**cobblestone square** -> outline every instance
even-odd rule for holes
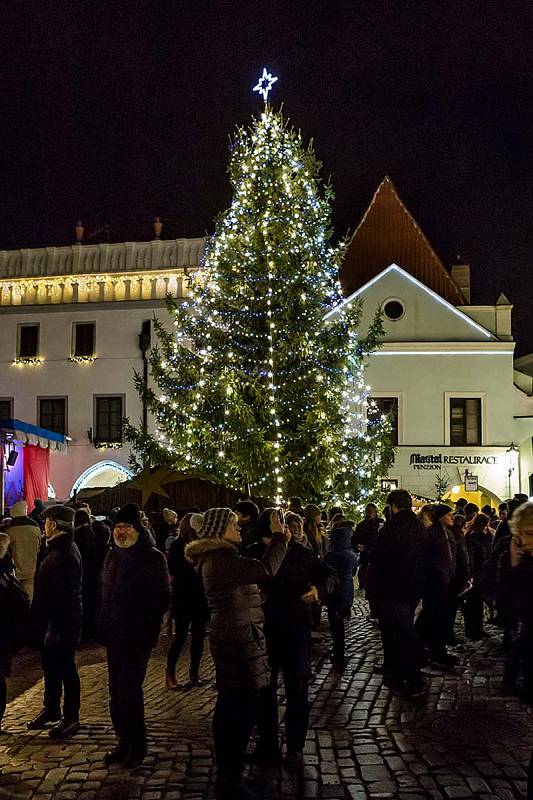
[[[380,632],[367,618],[366,604],[358,598],[347,631],[347,667],[341,675],[334,671],[328,658],[329,635],[324,625],[321,642],[313,647],[314,677],[311,686],[311,725],[305,750],[305,767],[300,773],[251,769],[249,774],[264,798],[364,800],[368,798],[400,798],[406,800],[470,798],[512,800],[526,797],[527,766],[533,742],[533,725],[529,709],[500,688],[503,666],[498,629],[487,625],[491,635],[480,643],[463,644],[458,651],[461,666],[452,672],[431,671],[428,696],[416,701],[392,697],[372,667],[381,660]],[[214,700],[213,669],[206,651],[202,672],[206,684],[191,690],[168,691],[164,686],[165,660],[168,637],[163,636],[151,660],[145,686],[149,754],[142,768],[129,772],[118,766],[104,767],[101,756],[115,742],[107,708],[107,678],[104,649],[86,646],[78,655],[82,685],[81,731],[66,743],[53,743],[45,732],[26,732],[26,722],[42,708],[42,677],[33,653],[16,660],[0,747],[0,798],[26,800],[128,800],[206,800],[213,797],[214,771],[210,721]],[[178,671],[179,682],[186,683],[187,657],[183,654]]]

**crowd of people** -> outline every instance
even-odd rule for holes
[[[459,500],[454,504],[435,502],[414,511],[408,491],[392,490],[381,513],[374,502],[366,506],[363,519],[356,525],[338,506],[327,511],[292,497],[286,508],[259,509],[251,500],[242,500],[233,508],[192,509],[181,514],[166,508],[154,526],[135,503],[111,511],[105,520],[94,518],[87,504],[46,506],[38,500],[30,514],[24,502],[16,503],[0,528],[0,727],[6,704],[6,679],[10,674],[12,654],[26,644],[40,649],[44,681],[43,709],[27,724],[30,730],[48,729],[52,739],[67,739],[79,730],[80,684],[75,654],[82,639],[96,639],[106,647],[111,718],[118,744],[104,759],[133,769],[144,761],[147,744],[142,687],[150,656],[162,633],[170,636],[164,684],[169,691],[190,690],[202,683],[201,665],[206,633],[216,675],[217,700],[212,721],[217,763],[217,798],[253,797],[242,776],[246,757],[259,764],[281,760],[278,717],[278,686],[281,677],[285,691],[285,766],[300,767],[309,723],[309,689],[312,641],[319,636],[323,609],[330,624],[332,668],[345,669],[345,624],[352,611],[355,581],[368,600],[369,620],[380,628],[384,661],[374,667],[392,693],[407,697],[419,697],[428,689],[427,668],[455,669],[462,617],[466,640],[483,639],[487,620],[502,628],[506,658],[505,685],[533,705],[533,504],[520,494],[494,509]],[[189,682],[178,686],[175,668],[190,634]],[[258,727],[255,751],[246,756],[253,728]]]

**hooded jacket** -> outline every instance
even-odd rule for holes
[[[351,548],[351,531],[349,527],[335,527],[330,534],[330,549],[324,559],[324,563],[334,569],[338,579],[338,587],[326,601],[329,608],[341,611],[351,608],[354,598],[354,589],[353,574],[357,564],[357,557]]]
[[[257,584],[271,580],[279,570],[287,550],[287,544],[283,536],[275,534],[262,560],[241,557],[238,548],[225,539],[215,538],[206,538],[187,544],[185,555],[192,561],[202,580],[211,616],[209,637],[211,653],[215,664],[217,689],[224,691],[243,689],[261,689],[268,686],[270,677],[263,626],[263,614],[260,595]]]
[[[106,646],[126,650],[150,650],[157,644],[162,618],[170,603],[171,597],[169,577],[165,556],[152,545],[147,533],[142,532],[134,545],[129,548],[113,547],[105,558],[100,578],[97,620],[97,635]]]

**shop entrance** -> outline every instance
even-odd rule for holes
[[[448,501],[456,502],[459,498],[463,497],[470,503],[475,503],[480,509],[485,505],[489,505],[495,509],[502,501],[499,497],[489,490],[480,485],[477,492],[466,492],[464,484],[453,486],[443,497],[444,502]]]

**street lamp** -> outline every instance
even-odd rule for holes
[[[511,483],[511,477],[515,469],[516,459],[516,455],[519,451],[512,441],[510,445],[506,452],[508,455],[508,498],[511,498],[512,494]]]

